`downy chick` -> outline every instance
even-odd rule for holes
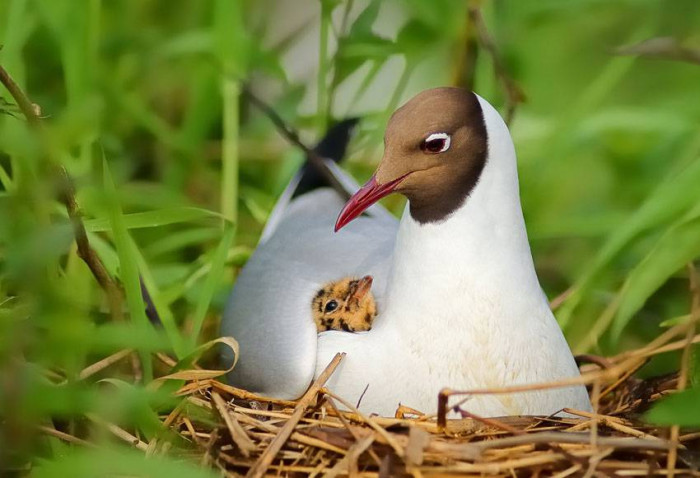
[[[349,332],[370,330],[373,320],[376,315],[376,305],[373,295],[370,291],[373,280],[371,276],[365,276],[360,279],[354,279],[350,277],[327,283],[318,291],[312,302],[312,312],[313,318],[319,332],[330,330],[341,330]]]

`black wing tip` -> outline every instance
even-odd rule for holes
[[[356,117],[351,117],[339,121],[329,127],[325,135],[313,149],[321,157],[332,160],[336,163],[340,163],[346,155],[347,148],[360,119]],[[311,164],[307,161],[302,168],[302,176],[296,189],[292,197],[295,198],[319,188],[330,186]]]
[[[314,151],[321,156],[332,160],[338,164],[344,158],[348,145],[356,127],[359,122],[359,118],[353,117],[341,120],[329,127],[324,136],[314,148]]]

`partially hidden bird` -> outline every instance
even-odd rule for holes
[[[325,284],[318,291],[311,304],[311,312],[318,331],[321,332],[329,330],[342,330],[347,332],[370,331],[376,312],[376,304],[371,289],[373,279],[370,275],[358,279],[347,277]]]
[[[291,399],[299,397],[339,351],[347,354],[325,386],[365,411],[391,417],[400,403],[427,413],[436,413],[438,392],[445,387],[460,390],[482,390],[563,380],[580,376],[571,351],[549,307],[535,271],[520,203],[516,156],[509,130],[496,110],[479,95],[459,88],[444,87],[422,91],[391,116],[386,129],[384,154],[373,177],[360,189],[332,160],[326,162],[344,185],[358,191],[346,202],[334,189],[320,187],[295,195],[294,190],[301,181],[298,174],[278,202],[258,248],[239,275],[223,318],[221,334],[234,336],[240,343],[240,360],[228,377],[231,384],[268,396]],[[372,275],[377,312],[371,331],[355,334],[332,330],[318,334],[314,323],[308,319],[308,306],[322,285],[339,277]],[[461,407],[479,416],[550,415],[567,407],[587,411],[592,409],[584,385],[511,393],[473,394]],[[399,223],[375,202],[393,192],[409,199]]]

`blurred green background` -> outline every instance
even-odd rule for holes
[[[380,159],[384,123],[395,108],[421,89],[450,84],[471,87],[505,113],[509,109],[506,83],[525,100],[515,105],[511,129],[519,158],[522,200],[535,260],[543,287],[550,298],[559,297],[556,313],[574,350],[610,354],[646,343],[669,325],[686,321],[691,307],[686,264],[700,257],[700,4],[697,0],[496,0],[471,3],[457,0],[186,1],[182,0],[0,0],[0,63],[40,109],[43,131],[31,131],[9,92],[0,88],[0,467],[34,471],[40,476],[62,476],[66,470],[88,470],[96,463],[120,463],[125,474],[171,466],[174,476],[208,476],[208,472],[160,458],[155,463],[115,445],[95,416],[130,426],[147,439],[165,434],[157,415],[178,405],[168,393],[154,394],[140,384],[168,370],[153,354],[160,351],[181,359],[216,335],[218,317],[239,267],[246,262],[276,198],[304,158],[241,93],[244,85],[266,100],[311,146],[333,121],[354,115],[363,119],[345,165],[362,182]],[[63,165],[73,180],[91,244],[125,292],[122,322],[110,317],[110,303],[77,253],[66,211],[57,196],[61,189],[55,165]],[[84,368],[122,349],[138,349],[142,361],[135,369],[125,361],[86,378]],[[50,426],[102,443],[101,451],[89,454],[45,433]],[[163,333],[147,324],[139,287],[140,273],[165,325]],[[644,373],[659,373],[679,367],[677,354],[659,359]],[[403,204],[394,197],[385,204],[398,214]],[[483,24],[468,15],[468,5],[482,16]],[[496,63],[488,42],[498,50]]]

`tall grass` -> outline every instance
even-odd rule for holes
[[[31,130],[4,88],[0,96],[0,470],[25,470],[30,466],[40,476],[91,476],[98,470],[127,474],[212,475],[177,458],[188,445],[173,439],[170,455],[146,459],[112,434],[111,422],[147,439],[171,439],[156,418],[182,404],[170,394],[174,386],[147,385],[172,369],[157,357],[159,352],[189,362],[197,345],[215,337],[219,315],[239,268],[249,256],[276,197],[300,158],[241,94],[243,84],[251,85],[311,142],[336,118],[359,114],[365,121],[351,148],[347,167],[362,180],[377,162],[384,122],[399,104],[420,89],[449,83],[451,78],[469,78],[481,94],[501,108],[506,98],[488,50],[466,48],[460,43],[474,38],[462,0],[260,2],[216,0],[205,2],[151,0],[142,2],[46,0],[7,0],[0,3],[0,63],[41,109],[44,139]],[[551,297],[570,291],[556,312],[574,349],[608,353],[647,342],[669,324],[689,320],[688,265],[700,257],[700,143],[698,139],[700,68],[693,64],[612,55],[617,46],[657,36],[675,36],[690,48],[700,15],[700,4],[693,0],[634,2],[525,2],[509,0],[479,2],[508,74],[523,90],[528,100],[517,109],[512,129],[519,155],[522,198],[536,262],[545,289]],[[46,161],[47,151],[68,170],[74,181],[90,243],[123,291],[125,321],[112,322],[107,298],[78,254],[53,170]],[[683,396],[662,419],[672,422],[697,414]],[[148,322],[139,282],[145,283],[162,326]],[[56,429],[91,440],[96,450],[62,440],[45,431]],[[645,374],[677,368],[678,355],[652,362]],[[121,359],[101,370],[94,368],[107,356]],[[291,26],[298,11],[309,19]],[[455,75],[454,64],[473,69]],[[400,200],[386,203],[398,213]]]

